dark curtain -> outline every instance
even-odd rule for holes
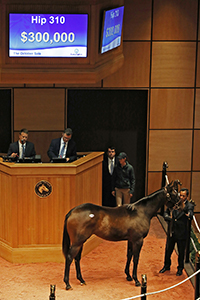
[[[116,147],[117,154],[122,151],[127,153],[129,162],[132,164],[135,170],[136,178],[136,187],[133,201],[137,200],[145,195],[145,178],[146,156],[147,103],[148,91],[130,90],[69,90],[68,95],[67,122],[69,127],[73,128],[73,137],[77,145],[77,151],[106,151],[107,147],[112,146]]]
[[[0,89],[0,152],[7,153],[9,145],[11,141],[11,90],[9,89]]]

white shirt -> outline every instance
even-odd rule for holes
[[[19,147],[19,158],[23,158],[23,144],[25,149],[26,149],[26,143],[22,144],[21,145],[20,141],[18,141]]]
[[[115,157],[111,160],[108,156],[108,169],[110,174],[112,175],[111,172],[111,162],[113,162],[113,168],[114,170],[115,162]]]

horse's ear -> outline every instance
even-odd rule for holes
[[[173,185],[173,181],[172,181],[168,184],[166,183],[165,187],[171,187]]]
[[[179,179],[176,179],[174,182],[174,184],[178,185],[176,186],[180,185],[181,187],[182,183],[182,181],[181,183]]]

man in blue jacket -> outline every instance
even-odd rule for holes
[[[76,160],[77,158],[76,147],[76,143],[71,139],[72,137],[72,130],[71,128],[67,128],[62,134],[62,137],[60,138],[54,139],[52,140],[48,150],[47,153],[51,161],[54,158],[65,158],[66,160],[66,162],[71,162]]]

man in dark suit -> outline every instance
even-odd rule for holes
[[[76,160],[77,158],[76,147],[76,143],[71,139],[72,135],[72,130],[71,128],[67,128],[62,134],[62,137],[60,138],[54,139],[52,140],[48,150],[47,153],[51,161],[54,158],[66,158],[66,162],[71,162]]]
[[[176,275],[178,276],[182,275],[182,271],[184,267],[184,259],[186,243],[187,233],[188,219],[191,220],[193,219],[193,215],[194,207],[193,203],[189,202],[187,198],[188,198],[189,193],[188,189],[184,188],[180,190],[180,206],[172,211],[171,214],[168,207],[164,213],[164,217],[165,221],[170,222],[168,228],[168,234],[165,251],[165,257],[164,266],[159,273],[163,273],[168,270],[170,270],[171,262],[171,256],[174,249],[175,244],[177,243],[178,251],[178,264],[177,271]]]
[[[103,173],[102,188],[102,205],[105,206],[114,207],[116,206],[116,202],[115,198],[112,194],[112,180],[111,182],[112,175],[114,168],[114,166],[118,163],[118,159],[116,157],[116,149],[113,147],[109,147],[107,150],[106,156],[103,161],[103,170],[102,175]]]
[[[20,130],[19,135],[19,140],[16,142],[10,144],[7,155],[13,158],[21,158],[30,157],[34,157],[36,153],[35,150],[34,144],[28,141],[28,130],[24,128]]]

